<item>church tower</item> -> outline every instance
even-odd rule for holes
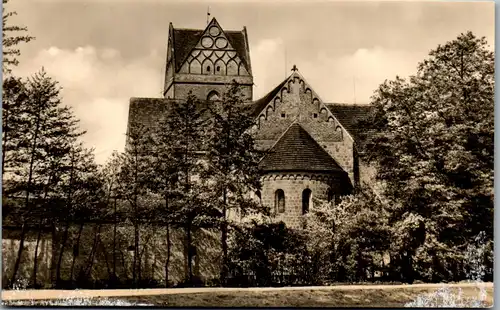
[[[227,85],[234,80],[240,84],[246,100],[251,101],[252,97],[253,78],[251,67],[247,33],[245,27],[240,31],[224,31],[214,17],[204,30],[184,29],[176,29],[170,22],[168,41],[164,89],[163,94],[166,99],[185,99],[190,90],[201,100],[214,100],[222,95]]]

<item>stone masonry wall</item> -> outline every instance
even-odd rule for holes
[[[91,281],[108,281],[113,268],[113,238],[114,234],[113,225],[109,224],[88,224],[83,227],[78,254],[75,260],[73,279],[77,279],[82,269],[89,273],[84,277]],[[167,248],[166,228],[162,227],[149,227],[140,231],[140,250],[142,254],[141,274],[143,279],[155,280],[161,283],[165,282],[165,268]],[[217,230],[197,229],[192,232],[192,243],[196,248],[197,255],[193,256],[193,273],[203,281],[209,282],[219,277],[220,271],[221,257],[220,234]],[[62,230],[55,234],[44,233],[39,244],[37,281],[44,288],[50,288],[55,282],[55,268],[59,253]],[[185,280],[188,272],[186,250],[186,232],[182,229],[170,228],[171,252],[169,266],[169,282],[175,284]],[[134,244],[134,238],[133,227],[120,225],[117,229],[116,242],[116,274],[122,281],[132,278],[132,265],[134,252],[129,247]],[[2,284],[6,286],[11,276],[19,247],[19,229],[12,228],[7,231],[4,227],[2,243]],[[27,238],[17,278],[29,285],[32,281],[33,265],[36,242],[36,232],[31,232]],[[61,279],[69,282],[74,251],[74,245],[76,244],[78,227],[72,226],[69,231],[67,246],[63,256],[61,268]],[[93,248],[97,231],[98,242],[94,252]]]
[[[343,193],[343,186],[341,176],[337,176],[324,174],[296,173],[276,173],[265,175],[262,179],[262,188],[261,192],[262,202],[265,206],[269,206],[274,214],[277,221],[283,221],[288,227],[301,228],[302,208],[302,194],[305,189],[310,189],[312,192],[309,206],[312,207],[315,199],[327,200],[328,196],[328,192],[331,188],[335,196]],[[275,205],[275,194],[278,189],[283,190],[285,195],[285,213],[279,213]]]
[[[199,84],[185,84],[177,83],[173,85],[173,92],[175,99],[182,99],[186,98],[190,90],[194,95],[201,100],[206,100],[210,92],[214,91],[218,92],[219,96],[223,95],[227,88],[227,84],[217,84],[213,83]],[[252,90],[251,86],[242,86],[242,93],[245,98],[252,98]]]
[[[292,123],[297,122],[327,151],[348,174],[352,184],[354,185],[354,164],[353,155],[354,143],[352,138],[311,88],[298,73],[294,73],[290,77],[281,90],[260,113],[257,119],[257,124],[252,131],[255,139],[257,148],[264,150],[271,148]]]

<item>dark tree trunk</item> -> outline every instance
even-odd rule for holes
[[[111,280],[112,280],[113,274],[113,273],[110,266],[108,258],[106,249],[101,240],[99,235],[98,240],[98,244],[102,245],[101,246],[97,248],[99,249],[100,248],[105,262],[108,275],[108,281]]]
[[[76,243],[73,250],[73,256],[71,268],[70,273],[70,279],[73,283],[74,279],[73,277],[74,273],[74,268],[76,260],[79,254],[80,241],[84,225],[83,221],[80,225],[77,237]]]
[[[224,189],[223,196],[223,220],[221,230],[221,239],[223,255],[222,259],[221,278],[221,285],[224,286],[226,285],[227,271],[228,264],[227,259],[228,254],[227,235],[226,211],[227,194],[226,189]]]
[[[38,253],[39,245],[41,237],[42,229],[42,217],[40,214],[40,217],[38,225],[38,230],[36,243],[35,250],[34,258],[33,275],[33,286],[36,290],[37,287],[37,283],[38,261]]]
[[[193,283],[192,261],[192,256],[193,252],[192,247],[191,225],[191,220],[188,220],[187,227],[186,226],[187,242],[187,256],[188,276],[188,280],[190,285],[194,284]]]
[[[170,230],[170,226],[167,222],[166,228],[167,240],[167,255],[165,265],[165,287],[168,288],[169,286],[169,266],[171,253],[171,249]]]
[[[99,236],[101,228],[101,225],[99,224],[96,230],[96,232],[94,238],[93,244],[86,268],[85,269],[85,273],[84,273],[87,279],[89,278],[91,273],[94,262],[95,254],[97,251],[97,249],[99,241]]]
[[[63,256],[68,238],[69,232],[69,227],[70,225],[69,221],[67,221],[64,228],[63,236],[61,242],[61,246],[60,251],[58,256],[58,260],[56,270],[56,287],[60,288],[61,282],[61,267],[63,259]]]
[[[133,271],[132,269],[133,275],[133,284],[136,289],[138,284],[137,273],[137,269],[138,253],[139,253],[138,249],[139,245],[139,236],[140,238],[139,232],[139,228],[137,223],[135,223],[134,228],[134,248],[133,267]]]
[[[165,209],[167,213],[166,220],[166,227],[167,249],[167,255],[165,265],[165,287],[168,288],[169,286],[169,268],[171,252],[170,228],[169,200],[168,193],[166,190],[165,195]],[[170,184],[167,180],[166,188],[170,188]]]
[[[115,196],[114,201],[114,214],[113,233],[113,275],[112,284],[113,286],[116,285],[117,278],[116,271],[116,244],[117,224],[117,216],[116,212],[117,212],[116,208],[117,204],[117,199]]]
[[[27,184],[25,200],[25,212],[29,213],[30,200],[31,184],[33,180],[33,174],[35,159],[35,150],[37,145],[37,141],[39,132],[41,118],[40,107],[37,111],[36,123],[31,154],[30,162],[29,173]],[[24,247],[25,236],[27,231],[27,228],[25,215],[23,215],[23,221],[21,234],[20,239],[20,243],[16,260],[13,270],[13,274],[10,282],[10,286],[13,287],[14,283],[15,283],[21,260]]]

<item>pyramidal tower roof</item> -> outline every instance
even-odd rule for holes
[[[265,156],[259,164],[260,169],[265,172],[280,171],[303,171],[326,172],[344,172],[343,170],[329,154],[310,136],[308,132],[297,123],[293,123]]]

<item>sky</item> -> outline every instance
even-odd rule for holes
[[[494,50],[494,2],[336,1],[300,1],[294,0],[255,1],[104,0],[10,0],[4,9],[17,12],[11,23],[28,27],[35,40],[21,46],[20,65],[13,70],[15,75],[27,77],[44,68],[50,76],[59,82],[63,103],[72,107],[87,134],[82,138],[88,147],[94,147],[97,162],[103,164],[114,150],[123,150],[130,97],[161,97],[162,93],[169,23],[173,22],[174,27],[204,29],[207,22],[207,8],[225,30],[241,30],[245,25],[249,38],[250,54],[254,79],[254,100],[262,97],[289,75],[294,64],[324,102],[368,104],[373,93],[384,80],[410,76],[416,73],[417,64],[425,59],[430,51],[469,30],[479,37],[484,36]]]

